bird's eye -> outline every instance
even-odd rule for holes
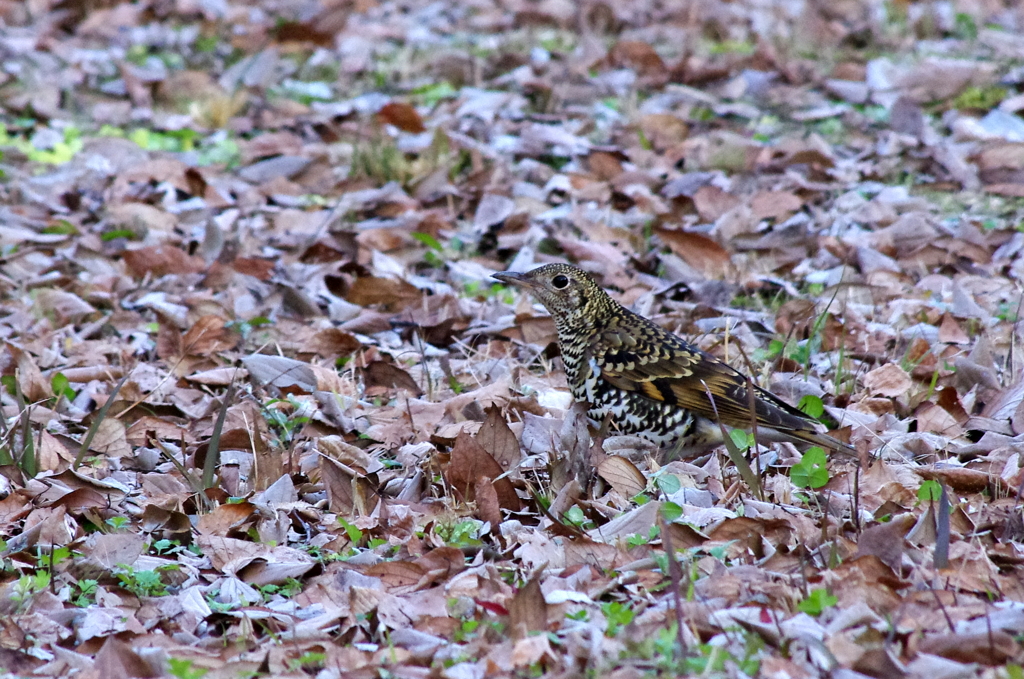
[[[569,283],[569,280],[567,276],[559,274],[555,276],[552,280],[552,285],[557,289],[563,289],[567,287]]]

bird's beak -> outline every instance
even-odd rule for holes
[[[516,287],[531,289],[536,286],[528,279],[524,273],[516,272],[504,272],[492,275],[493,278]]]

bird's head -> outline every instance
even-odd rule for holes
[[[593,319],[600,318],[612,303],[611,299],[591,277],[581,269],[567,264],[556,263],[542,266],[525,273],[509,272],[496,274],[492,277],[528,291],[542,303],[552,316],[558,326],[569,326],[578,327],[590,324]]]

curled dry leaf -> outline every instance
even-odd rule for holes
[[[611,485],[613,489],[625,498],[632,498],[642,493],[648,484],[646,478],[632,462],[620,456],[610,455],[603,460],[597,468],[598,474]]]
[[[366,367],[358,369],[368,391],[373,388],[394,389],[406,390],[418,396],[422,395],[423,391],[413,379],[408,372],[392,362],[380,360],[370,362]]]
[[[915,469],[916,473],[926,480],[935,480],[943,483],[956,493],[976,493],[984,491],[999,480],[986,473],[979,470],[957,467],[941,467],[931,466]]]
[[[319,460],[320,479],[324,486],[331,511],[341,516],[367,516],[375,509],[379,498],[376,488],[375,476],[368,476],[342,463],[322,455]]]
[[[383,123],[392,125],[403,131],[417,134],[426,131],[423,120],[414,107],[407,103],[391,102],[382,107],[377,113],[378,120]]]
[[[220,504],[211,512],[202,516],[197,525],[198,532],[206,535],[226,537],[240,537],[244,535],[249,527],[255,519],[256,507],[248,502]]]

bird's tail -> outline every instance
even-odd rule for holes
[[[782,432],[790,441],[797,443],[802,442],[820,446],[827,451],[833,451],[852,456],[857,456],[857,450],[850,445],[839,440],[828,434],[808,429],[793,429]]]

